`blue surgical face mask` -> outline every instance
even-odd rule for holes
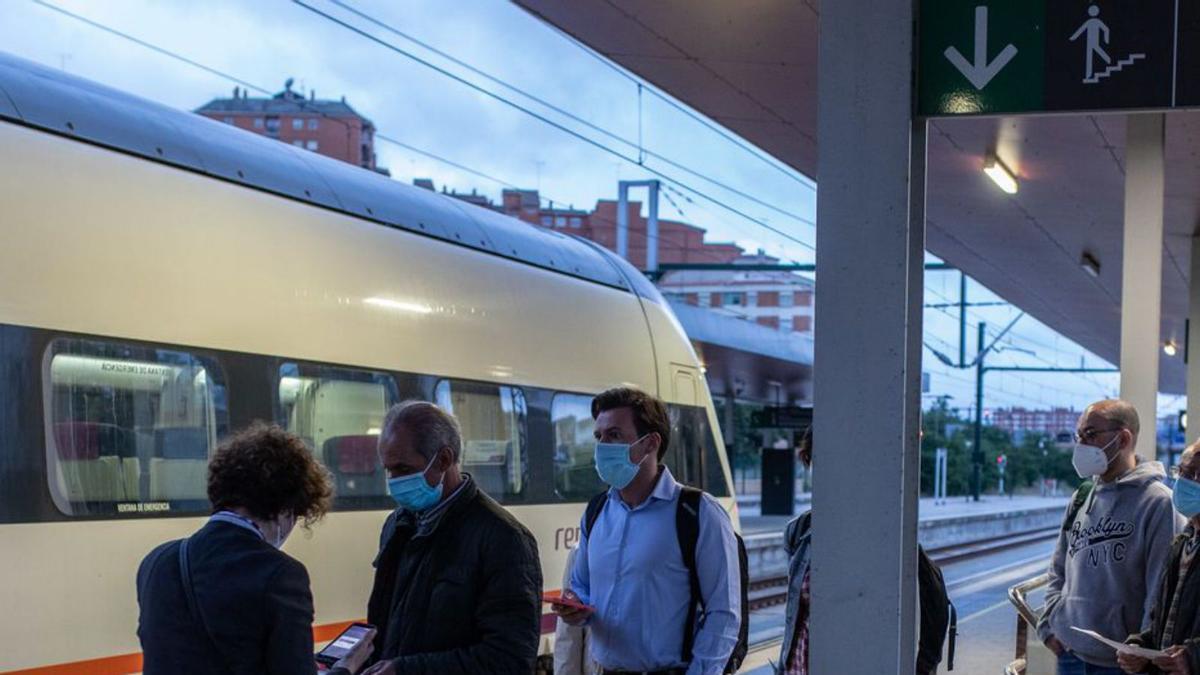
[[[629,454],[632,447],[647,437],[643,436],[630,444],[597,442],[595,450],[595,466],[598,474],[602,481],[619,490],[625,488],[637,474],[641,462],[635,463],[630,460]]]
[[[1172,499],[1175,509],[1186,518],[1192,518],[1200,513],[1200,482],[1180,477],[1174,486]]]
[[[438,503],[442,497],[444,476],[435,487],[430,487],[424,476],[437,458],[436,454],[424,470],[408,475],[391,478],[387,479],[388,491],[400,507],[410,511],[419,512],[424,511]]]

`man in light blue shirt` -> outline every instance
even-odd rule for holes
[[[676,513],[682,487],[662,463],[670,438],[670,423],[664,403],[650,395],[632,388],[616,388],[598,395],[592,405],[597,443],[596,466],[601,478],[612,487],[592,527],[586,523],[566,595],[590,606],[583,610],[555,604],[552,609],[571,625],[588,625],[592,635],[591,654],[606,674],[639,673],[670,675],[718,675],[723,673],[739,637],[741,596],[738,549],[730,518],[717,501],[705,493],[700,500],[698,535],[695,554],[699,596],[693,625],[687,625],[693,602],[688,570],[677,542]]]

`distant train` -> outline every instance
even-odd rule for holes
[[[546,586],[558,588],[568,547],[574,546],[583,501],[602,488],[592,466],[590,396],[622,382],[655,392],[669,402],[674,433],[668,463],[679,480],[708,489],[736,516],[729,470],[702,368],[686,336],[658,291],[627,263],[592,243],[538,228],[275,141],[0,54],[0,606],[0,672],[127,673],[139,671],[134,576],[138,562],[155,544],[192,533],[207,515],[206,465],[222,436],[255,420],[275,421],[303,437],[337,480],[336,510],[308,536],[297,534],[286,546],[311,572],[317,613],[316,638],[325,640],[365,612],[380,527],[391,502],[374,448],[385,410],[398,400],[434,400],[457,415],[464,429],[464,469],[533,531],[539,542]],[[543,620],[543,654],[551,648],[553,616]]]

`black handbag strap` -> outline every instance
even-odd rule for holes
[[[190,571],[190,560],[188,552],[189,538],[185,538],[180,541],[178,558],[183,590],[189,610],[193,618],[203,629],[217,654],[221,654],[220,648],[203,617],[196,599]],[[224,661],[224,655],[220,656]]]

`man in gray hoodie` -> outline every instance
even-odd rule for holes
[[[1134,453],[1140,426],[1136,409],[1124,400],[1106,400],[1089,405],[1078,422],[1073,463],[1080,477],[1091,478],[1094,485],[1079,508],[1068,507],[1069,522],[1064,522],[1049,572],[1050,581],[1038,630],[1039,638],[1058,655],[1058,675],[1106,675],[1119,673],[1114,650],[1072,628],[1090,629],[1117,641],[1147,626],[1164,559],[1168,557],[1173,536],[1186,524],[1172,507],[1171,490],[1162,482],[1166,475],[1161,462],[1140,460]]]

